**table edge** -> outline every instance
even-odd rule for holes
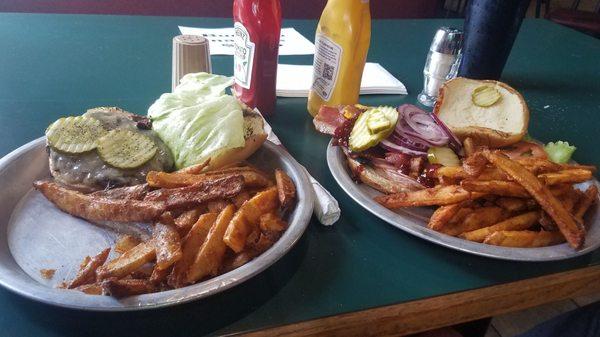
[[[406,335],[466,322],[524,309],[598,291],[600,291],[600,265],[553,274],[508,283],[402,303],[331,316],[248,332],[244,332],[233,334],[253,337],[266,336],[319,336],[323,335],[338,336]]]

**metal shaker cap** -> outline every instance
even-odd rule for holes
[[[212,72],[208,39],[201,36],[189,35],[180,35],[173,38],[172,76],[172,87],[173,89],[178,85],[181,78],[188,73],[205,72]]]
[[[463,39],[463,33],[461,30],[449,27],[442,27],[437,30],[429,50],[436,52],[444,54],[448,54],[455,55],[459,54],[462,47]]]

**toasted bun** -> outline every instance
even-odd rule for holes
[[[244,110],[244,130],[245,146],[240,148],[230,149],[222,152],[218,155],[211,158],[207,170],[211,170],[246,160],[250,156],[259,149],[266,139],[267,135],[264,131],[264,122],[261,116],[257,113]]]
[[[521,94],[506,84],[498,81],[488,80],[475,80],[458,77],[443,84],[440,90],[438,99],[434,108],[434,112],[462,142],[467,136],[472,138],[478,144],[493,147],[501,147],[510,145],[521,141],[527,131],[529,119],[529,110]],[[481,107],[474,104],[471,97],[473,90],[483,85],[491,85],[501,93],[501,99],[489,107]]]

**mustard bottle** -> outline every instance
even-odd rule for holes
[[[369,4],[369,0],[328,0],[319,22],[316,33],[313,78],[312,86],[308,98],[308,110],[313,117],[317,114],[321,105],[348,105],[358,103],[362,75],[370,43],[371,27],[371,20]]]

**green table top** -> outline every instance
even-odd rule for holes
[[[567,262],[527,263],[499,261],[458,252],[429,243],[386,224],[357,205],[337,186],[327,167],[325,153],[329,138],[315,133],[305,107],[306,99],[278,99],[276,115],[270,120],[276,132],[290,151],[338,200],[343,212],[341,221],[326,229],[313,219],[307,231],[295,248],[271,268],[242,285],[211,298],[172,308],[134,313],[100,313],[78,312],[36,303],[0,289],[0,325],[7,336],[111,335],[178,336],[242,331],[289,323],[494,285],[600,263],[600,251]],[[145,113],[149,105],[162,93],[171,90],[171,38],[178,34],[177,25],[223,27],[232,24],[229,19],[72,15],[0,14],[0,155],[4,155],[21,145],[42,135],[46,126],[61,115],[78,114],[93,106],[116,105],[138,113]],[[600,41],[543,20],[525,20],[502,79],[523,92],[531,111],[531,134],[543,141],[568,140],[577,145],[576,160],[600,166],[600,151],[597,140],[600,92]],[[413,103],[422,86],[422,71],[428,47],[436,29],[443,25],[462,25],[458,20],[374,20],[369,61],[380,63],[408,87],[409,96],[362,96],[363,103],[372,105]],[[308,38],[313,37],[316,21],[289,20],[283,26],[293,26]],[[213,71],[231,75],[232,57],[213,56]],[[281,56],[280,63],[312,63],[312,56]]]

